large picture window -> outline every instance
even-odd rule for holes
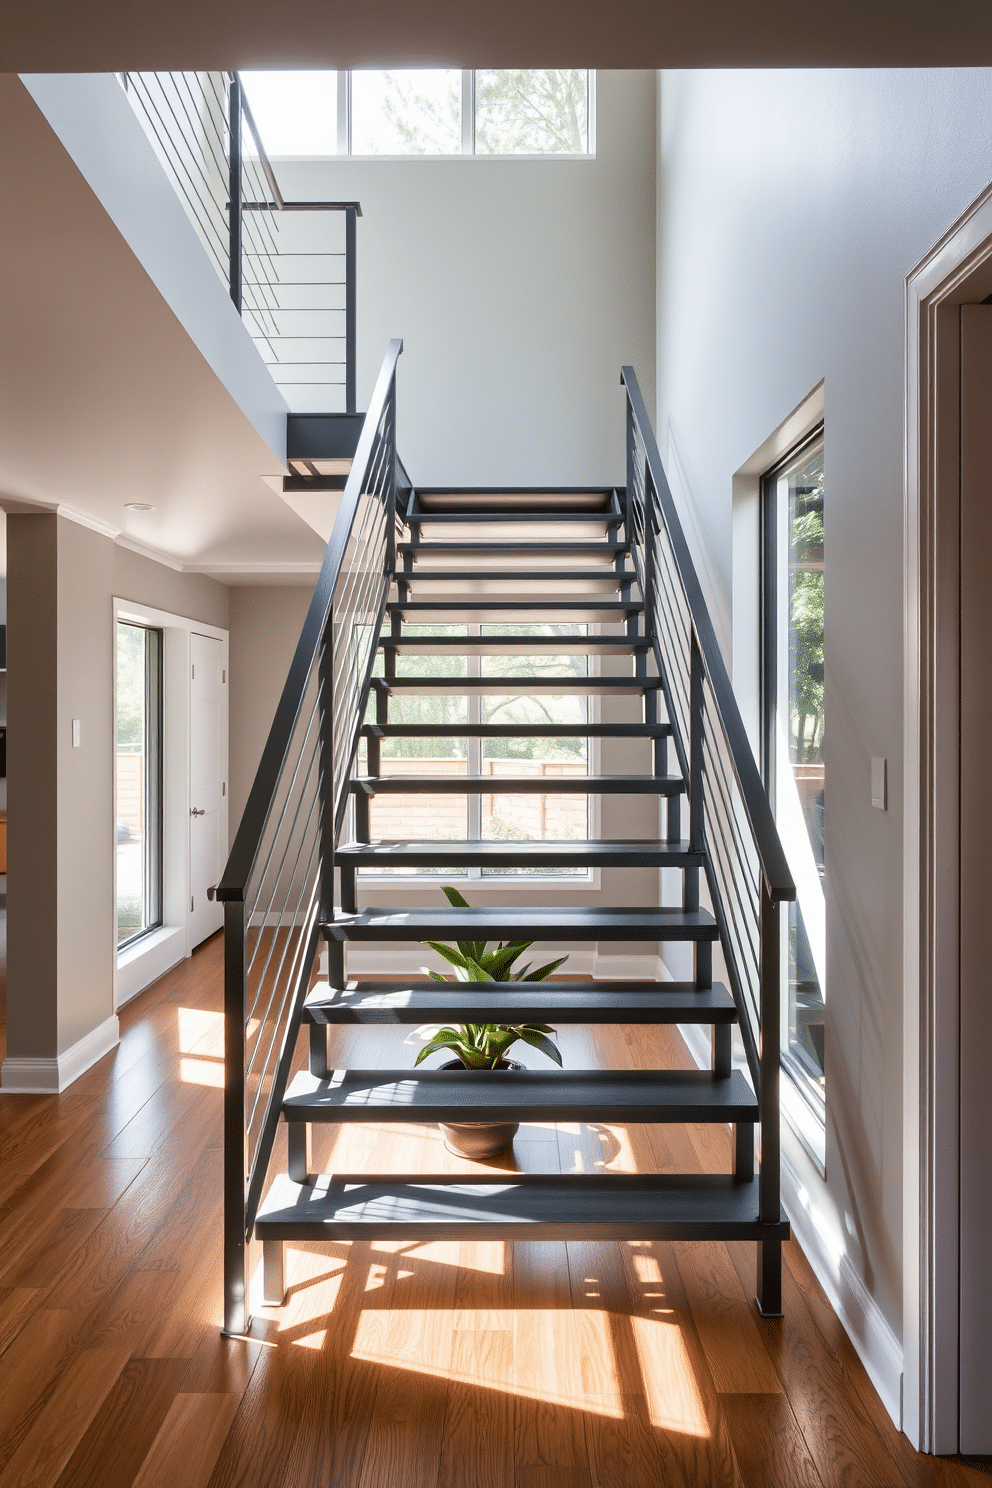
[[[594,73],[584,69],[401,69],[340,72],[247,72],[241,74],[250,106],[269,156],[324,157],[336,154],[363,157],[439,156],[580,156],[592,154]]]
[[[763,478],[762,498],[762,586],[763,604],[762,749],[765,778],[783,845],[797,886],[797,897],[783,917],[783,985],[781,1041],[783,1067],[822,1123],[824,1112],[826,1071],[825,1040],[826,967],[824,822],[825,810],[824,444],[822,426]]]
[[[588,794],[563,792],[512,794],[498,789],[499,776],[559,778],[589,774],[588,741],[584,736],[482,738],[450,735],[458,724],[585,725],[589,715],[586,695],[536,693],[503,695],[486,692],[447,692],[421,696],[397,694],[390,702],[391,722],[424,726],[445,725],[444,736],[390,739],[383,741],[381,759],[382,774],[493,777],[492,793],[381,795],[371,802],[370,825],[372,840],[533,841],[583,840],[591,837]],[[582,624],[406,625],[404,636],[439,641],[531,637],[541,648],[533,655],[421,655],[398,658],[397,673],[449,682],[461,677],[495,679],[502,674],[543,678],[586,676],[588,661],[585,655],[545,654],[554,638],[583,636],[588,628]],[[544,870],[469,868],[457,870],[420,869],[360,870],[365,877],[411,874],[462,878],[504,878],[525,872],[588,879],[587,869],[559,867]],[[375,673],[382,676],[382,656],[377,657]]]
[[[116,751],[115,755],[117,944],[120,949],[162,924],[162,630],[118,621],[116,673]]]

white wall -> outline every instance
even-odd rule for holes
[[[634,362],[652,399],[654,352],[655,74],[648,72],[599,72],[597,76],[597,153],[595,159],[340,159],[308,163],[277,162],[277,172],[287,198],[361,200],[364,215],[357,225],[358,291],[358,402],[364,408],[389,337],[406,340],[399,375],[399,445],[410,474],[419,484],[612,482],[624,480],[621,363]],[[282,232],[316,230],[310,214],[284,220]]]
[[[871,1354],[887,1405],[898,1407],[898,1348],[884,1326],[900,1334],[902,1301],[902,980],[901,976],[904,344],[904,277],[986,184],[992,171],[992,72],[965,71],[664,73],[661,84],[659,182],[658,419],[661,453],[676,449],[720,604],[731,602],[731,477],[821,379],[825,380],[826,472],[827,1063],[828,1117],[825,1182],[787,1131],[785,1154],[820,1234],[820,1264]],[[870,807],[870,757],[889,759],[889,811]]]

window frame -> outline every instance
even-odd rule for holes
[[[510,890],[521,883],[558,888],[567,885],[581,892],[600,889],[601,868],[590,865],[584,872],[488,873],[473,865],[462,872],[443,872],[419,873],[413,869],[403,872],[381,873],[372,868],[358,868],[357,879],[365,888],[380,891],[399,884],[463,888],[467,886]],[[487,841],[481,835],[481,793],[472,793],[467,798],[467,841]],[[601,799],[598,795],[586,794],[587,841],[595,841],[601,838]],[[595,775],[601,772],[601,738],[589,736],[586,741],[586,775]],[[483,695],[473,691],[466,693],[466,724],[482,722]],[[479,766],[484,755],[484,741],[469,739],[466,774],[481,773]],[[598,694],[587,694],[586,722],[599,722],[601,698]],[[591,677],[600,675],[600,653],[587,653],[587,674]],[[478,655],[467,657],[466,676],[480,676],[482,658]],[[467,623],[465,639],[484,639],[485,625]],[[597,623],[589,623],[586,630],[590,639],[597,637],[603,628]],[[349,829],[354,833],[354,818],[349,814]]]
[[[144,736],[142,744],[144,798],[142,803],[144,819],[142,881],[142,917],[147,923],[126,938],[115,940],[118,954],[132,949],[145,938],[158,932],[164,926],[164,664],[165,640],[163,628],[151,624],[118,617],[115,621],[115,690],[115,825],[117,818],[117,716],[119,639],[121,627],[144,632]],[[115,871],[115,916],[120,911],[119,888]]]
[[[364,162],[381,161],[454,160],[458,159],[558,161],[596,159],[596,69],[586,69],[586,149],[578,152],[534,152],[476,153],[476,87],[477,69],[440,68],[434,69],[388,69],[328,69],[335,77],[336,152],[334,156],[286,157],[316,159],[351,159]],[[353,151],[352,78],[358,71],[397,72],[411,70],[461,72],[461,148],[458,152],[444,153],[360,154]]]
[[[825,423],[822,418],[759,476],[759,734],[761,775],[775,814],[777,757],[776,724],[778,715],[779,645],[778,547],[781,519],[779,481],[819,447],[825,450]],[[789,952],[789,915],[781,915],[782,953],[780,958],[783,1017],[780,1039],[780,1067],[788,1082],[783,1086],[783,1106],[795,1130],[823,1173],[825,1161],[826,1075],[821,1099],[788,1044]],[[826,987],[819,989],[826,1009]]]

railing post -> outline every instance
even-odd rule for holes
[[[779,1224],[781,1209],[780,1182],[781,1152],[780,1113],[780,1020],[781,974],[780,904],[770,895],[766,878],[762,874],[760,908],[760,1074],[759,1107],[760,1139],[759,1222],[770,1225]],[[769,1317],[782,1315],[781,1262],[781,1240],[777,1239],[758,1242],[756,1301],[762,1314]]]
[[[631,515],[634,472],[635,437],[634,426],[634,415],[629,396],[625,386],[626,436],[626,481],[624,507],[625,534],[628,544],[634,541],[630,519]]]
[[[335,777],[335,756],[333,726],[334,607],[331,603],[321,639],[318,660],[318,684],[320,691],[320,725],[319,833],[320,917],[324,924],[334,919]]]
[[[357,322],[356,245],[356,230],[357,212],[355,207],[348,206],[345,213],[346,221],[345,265],[346,355],[345,377],[346,413],[353,414],[357,411],[356,392],[356,326]]]
[[[246,1223],[245,1218],[246,1193],[245,1074],[245,904],[239,900],[225,903],[225,977],[224,1220],[224,1334],[241,1336],[247,1329]]]
[[[242,312],[242,94],[240,78],[232,72],[229,87],[229,227],[230,233],[229,256],[229,281],[231,298],[238,312]]]

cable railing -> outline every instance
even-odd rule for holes
[[[226,868],[215,894],[225,907],[225,1332],[239,1334],[246,1327],[246,1243],[252,1232],[301,1021],[303,1003],[315,973],[322,926],[334,915],[334,851],[347,813],[349,781],[368,702],[372,670],[394,563],[397,478],[403,479],[396,453],[396,367],[403,343],[394,339],[389,345],[371,401],[330,540],[285,685]]]
[[[652,638],[678,758],[689,792],[689,847],[707,851],[707,884],[731,989],[737,1005],[742,1038],[759,1105],[761,1144],[759,1220],[776,1224],[780,1214],[779,1063],[781,983],[780,901],[795,899],[795,888],[663,467],[653,431],[633,368],[623,367],[621,377],[627,396],[627,529],[643,589],[647,630]]]
[[[292,201],[284,198],[246,98],[239,73],[215,72],[118,73],[125,91],[215,269],[227,288],[270,372],[294,412],[356,412],[356,218],[362,214],[359,202]]]

